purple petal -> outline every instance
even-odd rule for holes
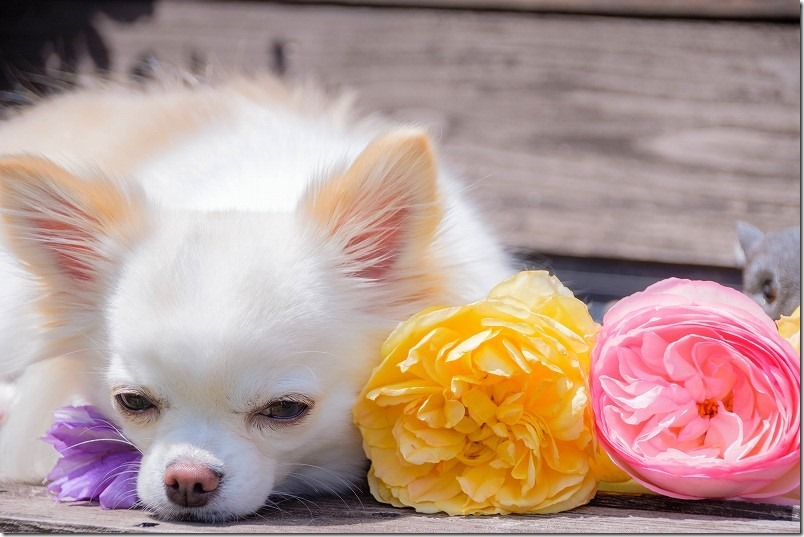
[[[131,470],[122,470],[106,488],[99,496],[100,506],[105,509],[128,509],[132,507],[137,503],[138,499],[136,487],[137,475],[137,469]]]
[[[97,499],[101,494],[122,471],[130,472],[134,463],[135,470],[139,465],[139,461],[133,462],[130,453],[118,453],[95,461],[91,464],[82,466],[78,471],[65,475],[58,491],[59,499],[65,499],[71,501]],[[131,475],[129,472],[124,475]]]
[[[63,407],[54,412],[55,422],[42,439],[55,447],[61,456],[47,478],[52,482],[47,487],[61,501],[99,500],[102,508],[130,508],[138,501],[136,490],[136,479],[142,457],[137,448],[123,436],[118,427],[106,418],[93,406],[78,407]]]

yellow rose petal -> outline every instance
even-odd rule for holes
[[[585,429],[583,419],[579,417],[584,411],[589,402],[589,398],[585,389],[579,386],[572,394],[568,394],[564,398],[566,402],[560,408],[555,417],[547,422],[548,426],[555,437],[560,440],[572,440],[578,437],[582,432]],[[567,396],[572,399],[566,401]]]
[[[467,434],[467,438],[472,442],[483,442],[497,435],[496,434],[493,429],[486,424],[483,424],[474,431]]]
[[[410,499],[416,502],[439,502],[450,499],[461,493],[461,488],[456,475],[428,475],[416,479],[408,484],[407,489]]]
[[[477,350],[474,355],[474,362],[481,371],[500,376],[509,377],[519,369],[516,363],[509,359],[507,355],[502,354],[492,343],[486,343]]]
[[[474,420],[479,423],[487,423],[496,413],[497,407],[483,390],[477,388],[473,388],[464,394],[461,400],[468,411],[470,416]]]
[[[491,447],[487,446],[485,442],[472,442],[469,446],[465,447],[455,458],[463,464],[469,466],[477,466],[490,464],[496,456],[495,446]]]
[[[461,488],[473,501],[481,503],[486,501],[491,496],[497,493],[505,482],[505,472],[499,469],[476,467],[470,467],[457,480]]]
[[[508,440],[498,444],[496,449],[497,457],[496,465],[500,467],[513,467],[516,463],[515,457],[516,453],[516,449],[515,445],[512,441]]]
[[[405,486],[421,475],[426,475],[431,471],[431,467],[426,465],[420,465],[408,464],[402,459],[397,450],[393,449],[380,449],[376,448],[371,450],[371,458],[374,463],[373,468],[373,475],[388,485],[395,487],[401,487]]]
[[[562,374],[564,373],[560,365],[554,363],[554,356],[564,356],[564,349],[559,349],[543,340],[533,339],[525,343],[520,349],[521,354],[528,362],[540,365],[549,369],[556,373]]]
[[[453,428],[453,429],[463,434],[468,435],[472,434],[480,430],[481,426],[479,425],[468,416],[464,416]]]
[[[457,397],[461,397],[468,391],[473,389],[474,387],[482,384],[482,380],[472,377],[461,375],[453,377],[450,382],[450,391]]]
[[[440,387],[432,385],[423,385],[421,380],[416,379],[398,383],[373,390],[366,395],[367,398],[382,406],[387,405],[393,405],[405,403],[433,393],[437,393],[441,391]]]
[[[383,480],[376,477],[374,467],[371,467],[368,474],[368,479],[369,489],[373,496],[380,501],[398,507],[404,507],[406,506],[393,495],[392,490]]]
[[[788,341],[796,350],[800,354],[801,339],[800,332],[800,306],[789,316],[781,316],[779,320],[776,321],[780,335]]]
[[[394,436],[398,443],[399,453],[404,460],[410,464],[419,465],[426,463],[435,463],[453,458],[462,450],[465,443],[465,437],[457,432],[445,429],[433,430],[414,421],[402,420],[393,428]]]
[[[509,427],[510,423],[501,422],[497,422],[490,425],[489,427],[492,432],[498,437],[502,438],[506,438],[509,433]],[[507,417],[511,418],[514,416],[509,416]]]
[[[414,406],[417,418],[425,422],[430,428],[441,428],[445,426],[446,421],[443,410],[444,402],[443,394],[437,393],[429,395],[420,406]]]
[[[463,404],[459,401],[450,399],[445,402],[444,412],[446,417],[445,426],[452,428],[462,420],[465,416],[466,410]]]
[[[551,497],[547,500],[541,503],[538,512],[546,514],[560,512],[588,502],[594,495],[597,485],[596,481],[591,475],[581,476],[583,479],[579,482],[566,488],[559,496]]]
[[[596,479],[602,483],[624,483],[631,480],[630,476],[616,465],[606,453],[598,443],[597,456],[590,460],[591,469]]]
[[[523,354],[521,349],[508,339],[502,338],[501,341],[504,347],[508,352],[510,357],[524,373],[531,373],[531,369],[526,358]]]
[[[478,348],[481,344],[495,336],[495,331],[490,328],[472,336],[463,341],[453,348],[448,354],[445,360],[446,362],[450,362],[461,359],[466,354]]]
[[[396,441],[390,429],[388,428],[363,428],[363,438],[365,443],[375,448],[391,449],[395,447]]]
[[[458,335],[453,331],[444,327],[436,327],[423,337],[421,341],[408,351],[406,359],[399,364],[399,367],[402,372],[407,372],[412,368],[416,368],[415,373],[419,375],[423,375],[427,374],[426,365],[430,360],[421,360],[421,356],[426,356],[441,349],[444,345],[449,343]]]
[[[532,335],[535,331],[532,325],[521,322],[513,322],[490,318],[485,318],[481,320],[481,326],[490,327],[492,328],[501,327],[507,328],[523,335]]]
[[[569,474],[574,473],[585,474],[590,471],[590,459],[587,453],[574,447],[569,443],[562,442],[560,446],[556,443],[555,450],[547,450],[543,451],[545,464],[551,468]]]
[[[498,298],[504,301],[514,301],[522,304],[529,310],[538,310],[544,302],[557,295],[563,295],[572,296],[571,291],[562,285],[556,276],[550,276],[542,270],[535,272],[522,272],[494,287],[489,294],[489,299]]]
[[[516,423],[521,419],[524,413],[524,407],[520,404],[514,404],[510,405],[499,406],[496,417],[499,421],[509,425]]]
[[[388,408],[386,412],[377,412],[377,406],[371,401],[367,399],[358,402],[353,409],[353,414],[355,421],[361,423],[362,427],[370,429],[386,428],[390,429],[396,421],[397,418],[400,413],[398,409],[394,408]]]
[[[533,453],[527,453],[521,459],[511,472],[511,476],[516,477],[522,481],[522,487],[528,489],[534,486],[536,482],[537,472],[537,461]]]
[[[453,446],[453,445],[464,442],[465,435],[453,430],[444,428],[438,429],[427,428],[421,428],[413,431],[414,434],[428,444],[435,447]]]

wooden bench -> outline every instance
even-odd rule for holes
[[[208,524],[162,521],[141,510],[105,510],[89,503],[60,504],[47,497],[42,487],[15,485],[0,485],[0,530],[7,533],[33,532],[38,533],[118,533],[122,532],[191,533],[198,532],[231,533],[433,533],[664,533],[801,533],[800,508],[727,501],[685,501],[650,495],[599,492],[589,505],[555,515],[523,515],[450,517],[445,515],[427,515],[378,503],[368,493],[345,494],[340,497],[319,497],[283,503],[276,509],[264,509],[255,515],[240,521],[220,524]]]
[[[55,74],[66,83],[102,68],[122,76],[146,76],[153,60],[197,71],[269,69],[286,78],[315,77],[327,86],[355,88],[363,108],[429,126],[439,140],[445,158],[462,173],[490,222],[525,267],[546,266],[593,305],[641,289],[662,277],[675,276],[711,279],[733,286],[740,285],[734,255],[736,219],[745,219],[769,231],[800,222],[800,9],[790,0],[683,0],[672,2],[633,0],[355,0],[320,2],[248,2],[169,0],[47,2],[9,2],[0,7],[0,41],[5,79],[0,81],[3,101],[12,105],[26,88],[41,92],[48,87],[41,75]],[[7,532],[367,532],[800,532],[800,508],[717,501],[685,502],[654,496],[601,493],[590,505],[557,515],[453,518],[420,514],[379,504],[365,494],[299,501],[236,523],[212,526],[158,521],[142,511],[104,511],[95,506],[54,504],[40,487],[6,485],[0,489],[0,529]]]

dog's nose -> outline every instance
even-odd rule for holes
[[[186,460],[181,460],[168,465],[164,475],[166,494],[169,500],[175,504],[184,507],[199,507],[205,505],[214,494],[218,488],[222,475],[208,466],[204,464]]]

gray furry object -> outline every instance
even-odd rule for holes
[[[743,278],[743,292],[759,303],[771,318],[777,319],[782,315],[790,315],[800,303],[801,251],[800,226],[789,227],[778,231],[765,233],[755,226],[739,220],[737,226],[739,241],[738,257],[742,258]]]

